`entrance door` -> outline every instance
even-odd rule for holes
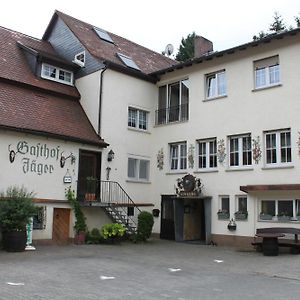
[[[53,219],[53,228],[52,239],[55,244],[60,244],[58,245],[66,244],[69,242],[69,238],[70,218],[70,209],[60,208],[54,208]]]
[[[79,160],[79,164],[78,183],[77,187],[78,187],[77,195],[79,200],[85,200],[85,195],[87,194],[94,194],[96,197],[96,199],[99,199],[99,189],[100,171],[101,157],[101,153],[97,152],[85,151],[80,151]],[[93,200],[91,199],[86,199],[87,200]]]
[[[174,205],[173,198],[174,200],[174,195],[162,195],[161,210],[161,229],[160,238],[165,239],[171,240],[175,240],[175,236],[174,217]]]

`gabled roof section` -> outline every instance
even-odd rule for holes
[[[83,110],[78,100],[66,99],[67,98],[47,94],[40,91],[25,89],[14,84],[8,83],[0,82],[0,128],[50,137],[76,142],[84,143],[106,148],[107,145],[95,132]]]
[[[266,44],[272,42],[276,40],[280,40],[288,37],[293,36],[300,34],[300,27],[292,30],[268,35],[264,38],[244,44],[231,48],[222,51],[218,51],[203,55],[199,57],[189,60],[185,62],[176,64],[176,65],[158,70],[149,75],[157,76],[165,74],[176,70],[181,69],[192,66],[196,64],[199,64],[205,61],[209,61],[227,55],[231,55],[237,52],[242,51]]]
[[[0,51],[1,55],[0,72],[0,81],[12,81],[20,85],[25,86],[31,89],[34,88],[56,94],[72,98],[81,98],[76,88],[40,78],[33,73],[26,59],[24,51],[20,46],[21,43],[24,47],[31,48],[38,53],[47,53],[48,56],[57,57],[56,53],[49,42],[37,39],[12,30],[10,30],[0,26]]]
[[[51,31],[57,17],[61,18],[63,22],[64,22],[83,45],[90,53],[92,55],[100,60],[110,63],[124,67],[122,61],[118,58],[117,53],[121,53],[126,56],[130,57],[144,74],[149,74],[162,69],[170,67],[178,63],[177,62],[163,55],[146,48],[110,32],[106,31],[114,43],[112,43],[100,38],[95,31],[93,25],[83,22],[56,10],[43,37],[44,41],[51,32]]]

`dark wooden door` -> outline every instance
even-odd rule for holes
[[[70,209],[60,208],[54,208],[53,219],[53,228],[52,239],[55,244],[60,244],[58,245],[66,244],[69,242],[69,238],[70,220]]]
[[[160,238],[165,239],[171,240],[175,240],[175,236],[174,215],[174,203],[173,198],[174,200],[174,195],[162,195],[161,210],[161,229]]]

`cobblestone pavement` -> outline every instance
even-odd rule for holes
[[[29,251],[21,253],[8,253],[0,251],[0,300],[78,299],[82,300],[89,299],[135,299],[139,300],[156,299],[240,299],[294,299],[299,298],[300,284],[300,255],[292,255],[288,253],[282,253],[277,257],[264,257],[261,253],[251,252],[239,252],[233,249],[226,248],[174,242],[153,239],[144,244],[134,244],[126,242],[119,245],[47,246],[39,246],[36,251]]]

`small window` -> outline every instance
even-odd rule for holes
[[[265,132],[265,148],[266,166],[278,166],[286,164],[291,163],[292,159],[291,154],[291,133],[290,128],[286,130],[274,131],[269,132]]]
[[[206,75],[206,97],[207,99],[212,98],[224,96],[226,95],[226,85],[225,74],[225,70],[224,70],[211,74]]]
[[[232,167],[237,167],[248,166],[252,165],[252,154],[251,135],[249,134],[245,135],[235,136],[230,136],[229,139],[229,166]]]
[[[132,59],[132,58],[120,53],[117,53],[118,56],[123,63],[128,67],[138,70],[140,70],[140,69]]]
[[[128,170],[127,175],[128,173],[128,178],[132,180],[143,181],[149,181],[149,171],[150,161],[145,159],[129,158],[128,159]]]
[[[260,60],[254,62],[255,82],[255,88],[261,88],[279,84],[280,82],[280,75],[279,60],[279,56],[276,56],[272,57]]]
[[[241,212],[246,213],[248,209],[247,208],[247,197],[243,196],[238,196],[237,199],[237,211]]]
[[[137,129],[145,131],[148,130],[148,116],[149,112],[142,110],[130,107],[128,109],[128,127]]]
[[[230,201],[229,196],[222,196],[221,199],[221,210],[228,213],[230,212]]]
[[[47,79],[70,85],[73,85],[73,72],[66,70],[53,66],[46,64],[42,64],[42,66],[41,77]]]
[[[72,61],[82,67],[84,67],[85,63],[85,51],[84,51],[82,52],[81,52],[76,55],[75,56],[74,61]]]
[[[114,44],[114,42],[108,33],[108,32],[105,31],[105,30],[95,27],[93,28],[94,30],[100,38],[101,39],[103,40]]]
[[[134,207],[133,206],[129,206],[128,208],[127,206],[127,215],[130,216],[134,216]]]
[[[198,168],[202,170],[206,170],[213,169],[217,167],[217,143],[216,138],[212,139],[204,140],[199,140],[198,143]]]
[[[173,170],[185,170],[187,167],[187,146],[185,141],[184,143],[182,143],[170,144],[170,169]]]

